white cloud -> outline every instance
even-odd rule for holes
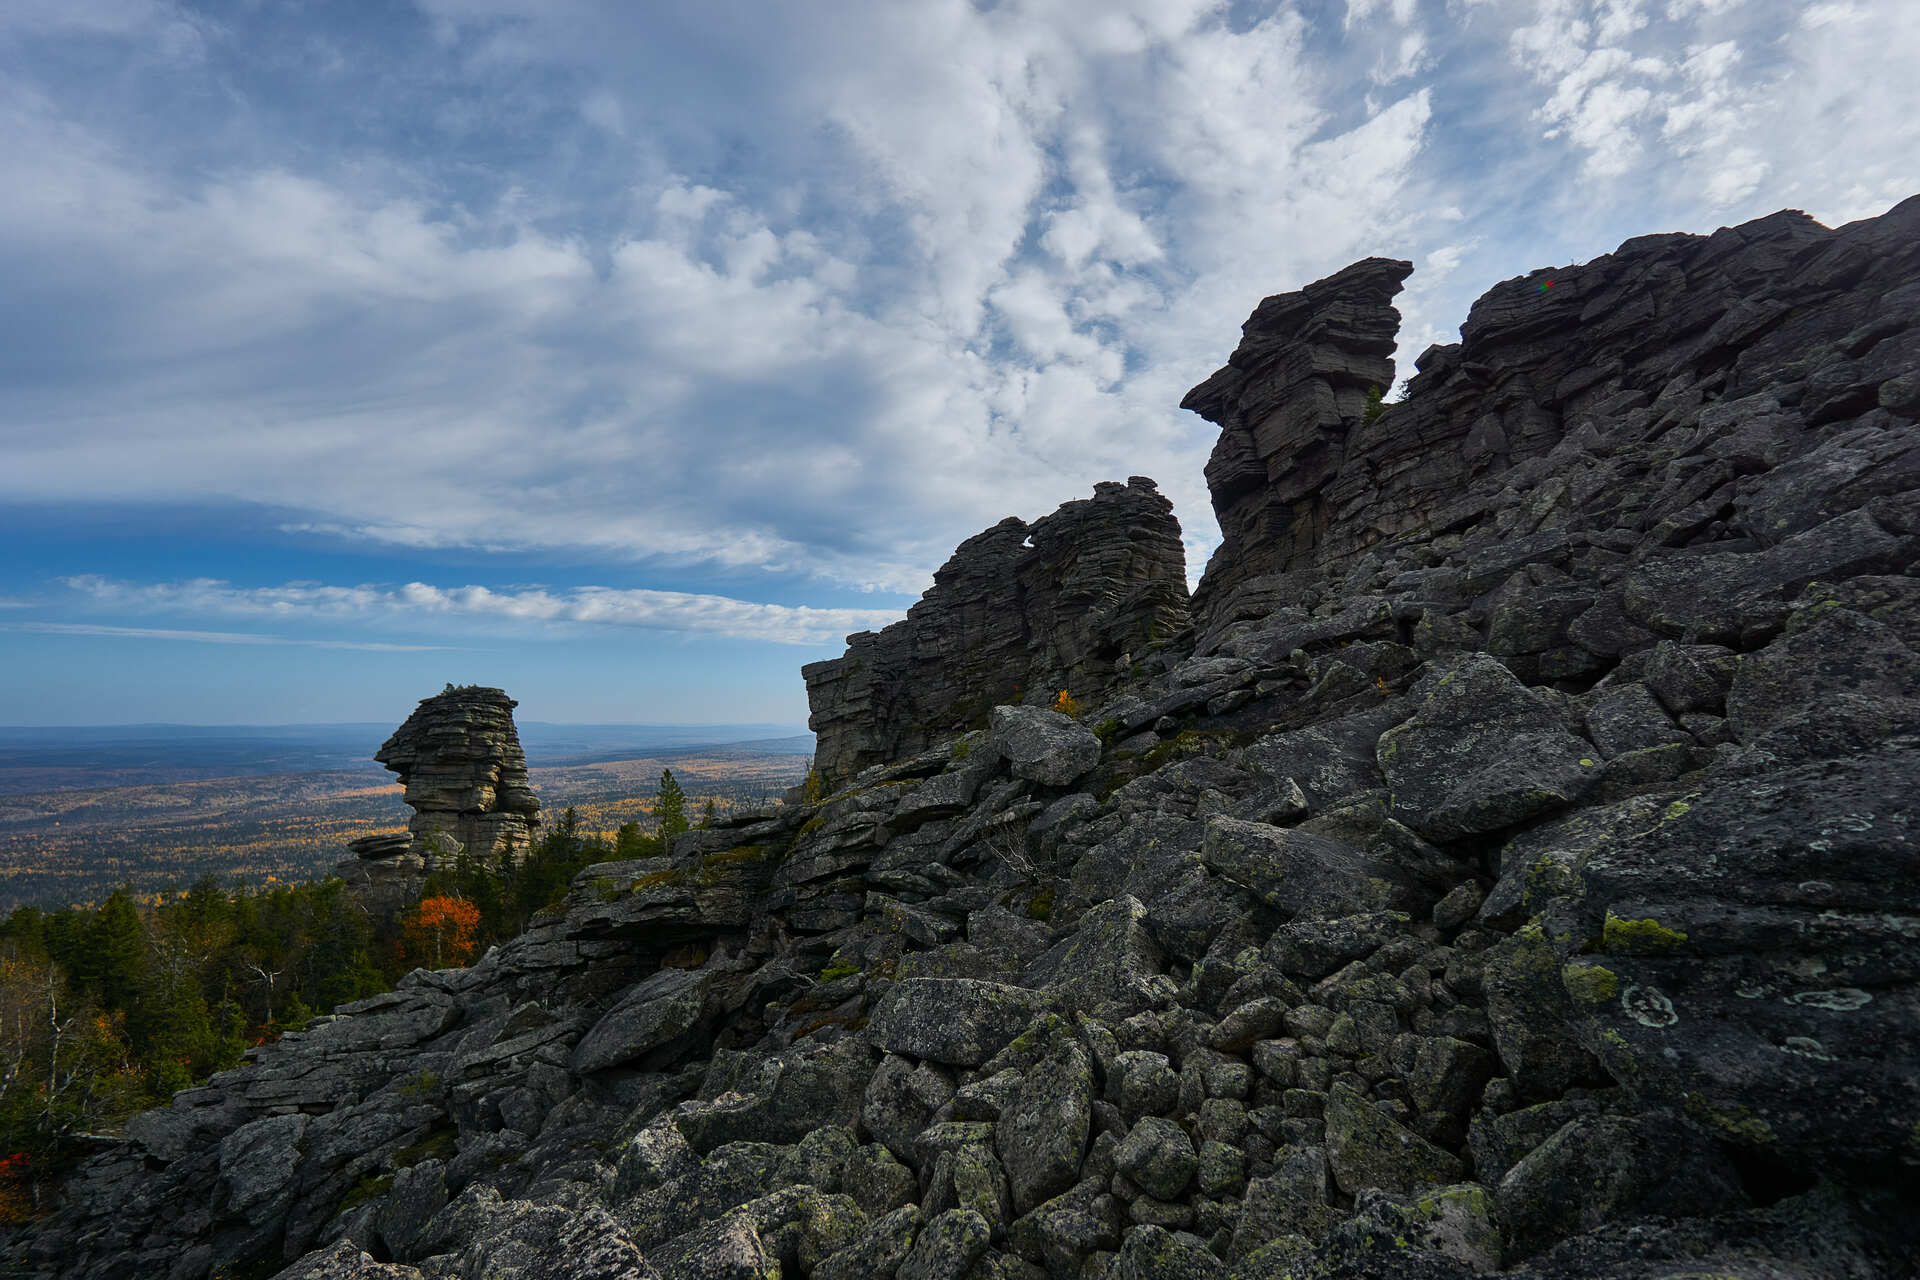
[[[296,646],[372,652],[427,652],[445,650],[448,646],[403,644],[286,637],[257,633],[245,633],[44,622],[0,623],[0,630],[75,637],[173,641],[250,646]]]
[[[0,226],[24,252],[73,264],[59,287],[106,330],[83,379],[28,404],[0,498],[52,494],[104,502],[238,498],[295,510],[285,527],[413,547],[560,548],[588,557],[818,575],[844,583],[915,592],[957,539],[1010,512],[1034,518],[1103,479],[1145,472],[1164,482],[1196,538],[1213,535],[1200,469],[1212,432],[1174,405],[1230,348],[1234,329],[1259,294],[1329,272],[1407,222],[1387,197],[1406,179],[1430,114],[1424,92],[1402,93],[1373,118],[1333,130],[1301,19],[1285,11],[1232,28],[1209,3],[1128,6],[869,6],[812,30],[780,17],[735,48],[741,80],[705,91],[767,121],[768,170],[740,174],[693,153],[687,166],[635,172],[625,224],[595,234],[514,190],[491,203],[448,203],[379,171],[167,170],[142,162],[47,99],[12,102],[4,164],[45,177],[0,199]],[[589,51],[571,39],[587,7],[436,4],[451,46],[482,33],[472,66],[543,61],[586,68],[592,87],[568,98],[600,137],[663,107],[611,64],[631,45]]]
[[[1467,6],[1355,0],[1317,26],[1295,5],[1233,10],[1212,0],[769,7],[750,25],[713,11],[563,0],[429,0],[436,35],[382,82],[439,86],[441,93],[364,104],[427,135],[416,150],[297,130],[240,88],[232,110],[194,96],[208,77],[164,82],[208,113],[153,135],[22,60],[0,90],[0,175],[0,236],[9,386],[0,502],[259,503],[293,533],[421,549],[532,550],[594,564],[773,574],[912,593],[959,539],[1010,512],[1035,518],[1099,480],[1149,473],[1173,496],[1195,557],[1216,537],[1201,473],[1213,432],[1174,406],[1227,355],[1251,306],[1373,252],[1414,258],[1402,359],[1448,334],[1491,280],[1649,230],[1709,226],[1796,202],[1829,221],[1877,211],[1919,186],[1918,7],[1899,0],[1804,9],[1746,0],[1491,0]],[[445,615],[664,618],[814,635],[841,625],[714,595],[679,600],[516,593],[444,605]],[[9,40],[123,39],[135,63],[171,8],[127,3],[10,8]],[[287,595],[289,609],[376,608]],[[238,36],[199,27],[210,58]]]
[[[475,585],[446,588],[414,581],[397,587],[365,585],[343,587],[299,582],[270,587],[238,587],[216,578],[136,584],[96,575],[79,575],[62,581],[88,605],[117,611],[259,618],[288,622],[343,621],[414,624],[437,618],[492,620],[521,623],[582,623],[710,634],[790,644],[832,643],[849,632],[883,626],[901,617],[902,609],[839,609],[757,603],[709,594],[588,586],[554,590],[538,587],[498,589]],[[214,634],[31,622],[15,628],[76,634],[117,634],[206,639]],[[437,647],[288,639],[269,636],[225,641],[232,643],[297,643],[336,647],[396,650]]]

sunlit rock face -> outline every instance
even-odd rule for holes
[[[532,789],[512,713],[517,704],[498,688],[456,687],[424,700],[378,751],[374,759],[398,775],[405,788],[405,802],[415,810],[409,824],[415,855],[444,859],[462,851],[481,859],[517,861],[525,855],[539,826],[539,802]]]
[[[968,729],[984,726],[992,706],[1055,698],[1062,689],[1087,705],[1108,695],[1137,659],[1178,639],[1188,627],[1185,563],[1178,522],[1150,479],[1135,476],[1125,484],[1101,483],[1091,498],[1073,501],[1030,525],[1013,516],[964,542],[935,576],[934,585],[899,624],[850,636],[845,657],[804,667],[819,769],[842,780],[872,765],[911,754]]]

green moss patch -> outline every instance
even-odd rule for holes
[[[1617,916],[1609,909],[1603,926],[1602,947],[1603,951],[1639,953],[1669,951],[1677,949],[1688,940],[1688,935],[1682,931],[1667,928],[1654,919],[1628,919]]]
[[[451,1160],[457,1153],[456,1131],[450,1127],[436,1128],[420,1141],[394,1153],[390,1162],[395,1169],[409,1168],[428,1160]]]
[[[1562,983],[1569,995],[1578,1003],[1596,1005],[1610,1001],[1619,993],[1620,987],[1618,976],[1602,966],[1583,964],[1569,964],[1562,969]]]

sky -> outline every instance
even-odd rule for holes
[[[1147,474],[1174,500],[1195,576],[1218,539],[1201,472],[1215,431],[1177,403],[1228,356],[1253,305],[1372,254],[1410,258],[1399,362],[1456,337],[1471,301],[1500,279],[1599,256],[1635,234],[1712,229],[1794,206],[1831,225],[1881,213],[1920,185],[1920,5],[1910,0],[842,0],[810,4],[600,0],[235,0],[9,0],[0,7],[0,724],[393,722],[447,681],[505,686],[529,719],[565,722],[804,722],[803,663],[839,654],[845,634],[898,619],[958,541],[1010,514],[1034,520],[1104,480]]]

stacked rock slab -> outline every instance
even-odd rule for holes
[[[845,779],[874,764],[914,753],[961,731],[982,726],[992,705],[1053,698],[1063,689],[1083,703],[1105,698],[1136,658],[1177,638],[1188,626],[1184,552],[1171,505],[1145,477],[1133,477],[1125,484],[1101,483],[1091,499],[1073,501],[1030,525],[1013,516],[963,543],[935,576],[934,585],[899,624],[849,637],[846,656],[804,667],[818,767],[829,777]]]
[[[1831,232],[1789,216],[1702,237],[1635,240],[1612,256],[1622,290],[1570,328],[1542,289],[1496,288],[1463,345],[1512,334],[1503,382],[1465,368],[1416,386],[1400,412],[1431,422],[1482,421],[1512,386],[1647,379],[1584,404],[1544,455],[1476,470],[1421,524],[1371,543],[1335,518],[1312,553],[1129,672],[1080,722],[1035,705],[992,707],[984,726],[881,761],[839,790],[677,836],[668,856],[588,867],[559,908],[464,971],[417,972],[134,1120],[75,1171],[58,1212],[8,1240],[15,1273],[46,1280],[272,1275],[282,1280],[710,1280],[714,1277],[1072,1280],[1694,1280],[1708,1276],[1905,1280],[1920,1273],[1920,834],[1911,820],[1920,742],[1920,199]],[[1610,334],[1614,314],[1649,316],[1635,342]],[[1522,340],[1531,306],[1556,337]]]
[[[1390,305],[1413,266],[1407,261],[1369,258],[1297,292],[1268,297],[1252,312],[1229,364],[1189,392],[1181,404],[1223,428],[1205,471],[1223,539],[1209,565],[1194,608],[1204,618],[1210,600],[1230,592],[1250,577],[1280,572],[1318,557],[1331,537],[1336,547],[1348,530],[1336,529],[1329,489],[1346,468],[1350,439],[1394,381],[1393,352],[1400,314]]]
[[[533,791],[511,711],[517,704],[498,688],[466,686],[424,699],[373,757],[397,775],[405,787],[405,802],[415,810],[409,824],[413,850],[425,858],[448,857],[463,851],[477,858],[516,861],[525,855],[539,824],[539,802]],[[361,856],[391,857],[391,851],[369,850]]]

